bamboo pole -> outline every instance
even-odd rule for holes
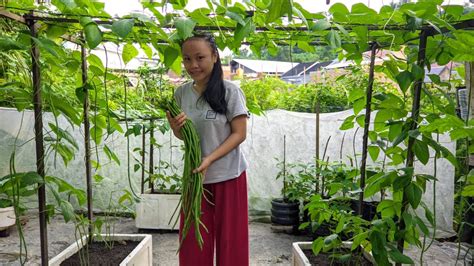
[[[416,130],[418,126],[417,122],[418,122],[420,108],[421,92],[424,77],[423,76],[414,82],[414,91],[412,108],[411,117],[412,124],[410,130]],[[424,69],[425,63],[425,59],[427,40],[427,34],[425,31],[421,31],[419,38],[419,49],[417,62],[418,66]],[[413,149],[415,142],[415,138],[409,137],[408,139],[406,167],[413,167],[414,163],[414,154]],[[402,203],[401,213],[406,212],[408,205],[408,201],[404,193]],[[397,248],[403,255],[404,243],[404,237],[398,240]],[[405,225],[404,220],[400,217],[399,226],[399,231],[403,231],[405,229]],[[396,266],[401,266],[401,263],[396,263]]]
[[[152,180],[152,177],[154,173],[154,150],[153,146],[154,132],[154,120],[150,120],[150,137],[149,156],[149,188],[150,188],[152,193],[154,192],[154,188]]]
[[[377,43],[372,43],[371,48],[371,57],[369,75],[368,85],[366,95],[366,103],[365,116],[364,127],[363,140],[362,155],[360,171],[361,176],[360,177],[360,187],[361,191],[359,194],[359,205],[357,211],[358,215],[363,215],[363,204],[365,184],[366,174],[366,164],[367,158],[368,140],[369,130],[371,115],[371,107],[373,88],[374,78],[375,60],[375,56],[377,47]]]
[[[145,147],[146,135],[145,137],[146,133],[145,126],[143,126],[142,131],[142,140],[141,161],[142,165],[141,170],[141,194],[145,193],[144,192],[144,188],[145,164],[145,151],[146,145]]]
[[[90,131],[89,108],[89,104],[87,80],[88,80],[87,71],[87,54],[84,42],[81,46],[81,63],[82,77],[84,97],[83,102],[84,128],[85,161],[86,179],[87,191],[87,216],[89,223],[89,241],[92,241],[93,233],[93,227],[92,223],[93,215],[92,180],[91,169],[91,163],[90,159],[91,155],[90,140]]]
[[[44,151],[43,134],[42,107],[41,88],[41,74],[39,65],[40,53],[38,46],[33,39],[31,39],[31,46],[32,70],[33,92],[33,99],[35,122],[34,127],[35,131],[36,159],[37,171],[44,181],[45,173],[44,157],[45,153]],[[41,183],[38,187],[39,220],[40,226],[41,259],[42,265],[48,265],[48,246],[47,233],[46,210],[46,198],[45,185]],[[33,38],[37,38],[36,22],[30,19],[26,19],[26,22],[30,30],[31,37]]]

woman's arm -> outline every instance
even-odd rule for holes
[[[195,172],[201,172],[204,176],[208,167],[215,161],[224,156],[234,149],[246,139],[247,121],[247,115],[239,115],[232,119],[230,123],[231,127],[231,133],[226,140],[211,153],[207,157],[203,158],[200,166],[193,171]]]

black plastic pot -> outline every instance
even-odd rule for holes
[[[294,202],[286,202],[280,198],[278,199],[273,199],[271,205],[272,203],[271,214],[271,222],[275,224],[282,225],[298,225],[300,221],[299,218],[299,207],[300,203],[298,201]]]
[[[376,217],[378,217],[377,212],[376,210],[379,203],[380,202],[373,201],[375,202],[369,202],[363,201],[363,209],[362,218],[368,221],[370,221],[374,219]],[[358,200],[351,200],[351,202],[350,206],[352,210],[356,213],[357,213],[359,202]]]

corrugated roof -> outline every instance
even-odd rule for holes
[[[292,68],[298,65],[299,63],[286,62],[280,61],[255,60],[245,59],[235,59],[231,60],[234,61],[239,64],[244,66],[258,73],[262,72],[265,73],[284,73],[291,69]]]

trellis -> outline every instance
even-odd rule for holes
[[[73,42],[81,46],[81,65],[84,99],[83,104],[84,126],[85,164],[87,188],[87,218],[92,222],[92,191],[90,151],[90,129],[88,92],[86,85],[88,81],[87,72],[86,50],[84,36],[79,36],[64,35],[63,39]],[[39,65],[40,54],[38,45],[32,40],[30,53],[32,61],[33,97],[35,124],[36,161],[38,174],[44,178],[45,174],[44,165],[44,154],[41,88],[41,73]],[[368,43],[370,50],[369,82],[367,87],[362,156],[360,170],[360,190],[364,191],[366,176],[367,151],[375,66],[375,56],[377,49],[389,47],[390,43],[377,42],[378,36],[368,36]],[[22,23],[28,26],[31,36],[36,38],[38,34],[38,22],[64,23],[71,24],[80,22],[76,17],[59,14],[55,16],[39,16],[32,9],[28,15],[20,16],[5,9],[0,9],[0,16]],[[312,33],[308,27],[289,27],[255,27],[256,32],[260,33],[275,34],[276,44],[288,45],[287,38],[299,34],[310,38],[309,45],[328,45],[322,40],[323,34]],[[45,185],[40,185],[38,192],[41,248],[41,261],[43,265],[48,265],[47,227],[46,218],[46,200]],[[423,69],[425,65],[425,54],[428,37],[449,32],[449,28],[438,28],[432,25],[422,25],[419,29],[419,36],[411,41],[418,41],[418,54],[417,65]],[[413,99],[410,126],[413,131],[418,127],[417,121],[419,117],[421,93],[423,81],[423,76],[414,81]],[[351,32],[355,27],[366,26],[369,31],[393,30],[402,32],[411,30],[404,25],[386,25],[382,26],[372,25],[354,24],[350,25],[343,25],[345,30]],[[195,30],[203,30],[227,34],[230,36],[236,29],[236,27],[222,26],[199,25],[194,27]],[[409,136],[406,166],[413,167],[415,155],[413,149],[415,138]],[[474,26],[474,18],[453,25],[454,29],[472,30]],[[115,20],[109,18],[95,17],[94,22],[99,25],[112,25]],[[253,35],[249,35],[246,40],[242,40],[240,44],[250,44],[261,41]],[[359,196],[358,215],[363,212],[363,191]],[[341,30],[338,26],[331,26],[321,32]],[[176,29],[174,25],[165,25],[161,27],[171,31]],[[403,210],[407,208],[408,202],[404,196],[402,203]],[[403,252],[404,238],[398,244],[398,249]],[[141,30],[146,30],[146,25],[139,23],[134,25],[141,28]],[[145,135],[143,131],[142,139],[143,153],[145,145]],[[142,167],[142,193],[144,180],[144,167]],[[246,11],[249,17],[254,15],[254,11]],[[112,41],[116,42],[119,40],[106,38],[102,41]],[[152,153],[152,147],[150,147],[150,162],[153,160]],[[123,38],[120,42],[135,41]],[[403,229],[404,225],[403,219],[399,227]],[[89,226],[89,234],[92,234],[92,228]],[[150,164],[150,173],[154,172]],[[141,160],[144,166],[144,155]],[[150,131],[151,137],[154,131]],[[379,38],[384,39],[386,35]],[[316,143],[320,143],[318,138]]]

